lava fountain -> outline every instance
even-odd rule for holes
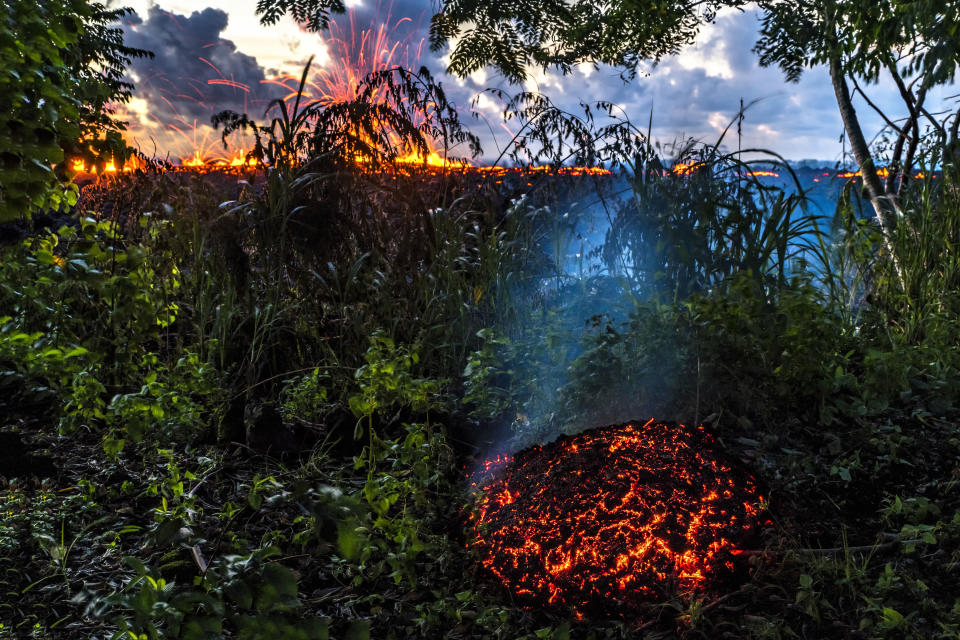
[[[382,73],[398,66],[411,71],[420,59],[425,40],[410,40],[399,35],[405,27],[413,30],[414,20],[408,16],[394,18],[391,4],[385,9],[379,4],[378,13],[385,14],[383,20],[367,28],[357,27],[353,9],[348,10],[345,19],[331,18],[327,42],[329,61],[314,72],[305,84],[302,95],[298,94],[299,76],[285,75],[266,82],[282,87],[285,93],[282,100],[289,102],[298,100],[305,105],[317,103],[326,106],[355,99],[366,79],[376,73]],[[439,154],[434,141],[428,138],[429,153],[426,157],[410,152],[394,159],[401,164],[424,164],[430,167],[465,167],[467,161],[449,159]],[[392,99],[385,90],[375,90],[371,97],[373,102],[389,103]],[[418,126],[423,124],[424,117],[412,123]]]
[[[598,428],[485,462],[474,487],[479,492],[471,521],[474,536],[471,542],[484,569],[508,588],[522,604],[567,609],[576,615],[629,616],[641,607],[683,592],[706,591],[724,576],[732,575],[740,545],[756,530],[763,502],[753,479],[722,460],[704,428],[651,422]]]

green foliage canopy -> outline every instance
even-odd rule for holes
[[[779,65],[790,80],[797,80],[805,67],[828,63],[837,56],[843,60],[846,73],[874,82],[893,65],[899,65],[904,76],[919,74],[926,86],[948,83],[954,79],[960,59],[960,25],[955,18],[960,12],[960,3],[956,0],[803,0],[766,0],[760,4],[764,11],[760,40],[755,48],[762,65]]]
[[[455,44],[451,54],[450,71],[462,76],[491,64],[512,81],[521,81],[526,75],[528,67],[555,68],[567,73],[574,65],[585,62],[603,63],[624,68],[632,75],[641,60],[658,60],[692,42],[703,24],[711,22],[720,8],[746,6],[745,0],[618,0],[609,2],[549,0],[445,0],[431,22],[431,45],[437,51],[449,40]]]
[[[893,248],[892,232],[902,215],[899,203],[899,193],[912,174],[915,157],[921,138],[920,119],[924,116],[939,134],[941,147],[945,150],[951,143],[946,121],[940,122],[925,109],[924,102],[929,89],[953,82],[960,64],[960,26],[956,20],[960,7],[958,0],[787,0],[762,0],[761,5],[765,13],[759,41],[755,47],[763,66],[779,65],[790,81],[797,81],[805,67],[823,64],[828,66],[846,134],[863,177],[865,189],[873,205],[889,251]],[[898,124],[871,103],[898,137],[889,158],[892,176],[883,185],[876,174],[876,164],[857,116],[847,82],[851,78],[857,91],[867,97],[856,81],[873,83],[889,73],[898,89],[909,117]],[[952,136],[955,144],[957,113]],[[894,254],[901,280],[903,275]]]
[[[346,10],[342,0],[257,0],[256,13],[261,16],[261,22],[266,25],[275,24],[285,13],[289,13],[298,23],[304,24],[311,30],[315,31],[327,28],[331,13],[342,13]]]
[[[443,0],[431,22],[431,47],[438,51],[449,41],[455,42],[449,70],[462,76],[491,64],[512,81],[523,80],[529,66],[554,67],[566,72],[581,62],[600,62],[635,70],[638,62],[645,59],[658,60],[693,41],[702,25],[711,22],[721,7],[745,7],[747,0],[619,0],[601,3],[590,0]],[[328,27],[331,13],[342,13],[346,8],[341,0],[258,0],[257,12],[264,24],[275,24],[285,12],[314,31]]]
[[[76,157],[101,164],[124,153],[125,145],[120,135],[124,125],[112,118],[110,104],[129,100],[132,86],[124,80],[125,69],[132,58],[152,55],[145,51],[124,46],[121,29],[115,25],[130,9],[108,9],[104,4],[82,0],[8,0],[0,4],[0,221],[12,219],[44,206],[58,207],[64,196],[54,186],[57,182],[54,166]]]

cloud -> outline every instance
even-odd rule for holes
[[[652,114],[654,140],[666,143],[693,137],[708,143],[716,142],[723,130],[736,117],[742,100],[748,107],[742,126],[742,139],[738,140],[735,124],[723,139],[727,148],[768,148],[789,158],[816,157],[831,159],[839,155],[840,145],[837,141],[842,129],[829,78],[822,68],[808,71],[798,84],[787,83],[778,69],[760,67],[751,49],[758,36],[758,15],[756,11],[731,11],[720,15],[715,23],[702,30],[697,43],[655,65],[644,65],[635,79],[624,82],[618,70],[603,66],[576,69],[566,77],[553,72],[538,75],[537,86],[559,106],[575,112],[579,101],[592,102],[600,99],[623,106],[625,115],[641,130],[645,131]],[[879,124],[868,112],[862,111],[866,128]],[[482,89],[469,78],[459,84],[475,90]],[[887,88],[878,87],[882,98]]]
[[[259,116],[268,99],[263,83],[266,78],[265,71],[256,58],[239,51],[233,41],[220,37],[228,24],[228,13],[209,7],[186,16],[165,11],[156,6],[150,6],[145,19],[135,14],[124,27],[126,44],[153,51],[155,58],[136,60],[130,68],[136,84],[135,95],[149,103],[151,116],[162,126],[181,121],[189,123],[208,124],[213,113],[228,109]]]
[[[269,26],[261,25],[256,15],[257,0],[174,0],[107,0],[113,6],[130,6],[141,16],[147,16],[151,7],[157,6],[170,13],[186,16],[209,7],[225,12],[229,17],[228,25],[219,35],[220,39],[231,40],[246,53],[255,57],[265,69],[268,77],[283,73],[297,74],[309,56],[316,55],[319,61],[324,55],[322,40],[319,34],[306,32],[288,15],[284,15],[276,24]]]
[[[636,79],[623,83],[615,70],[604,68],[588,73],[577,71],[560,81],[568,90],[556,90],[554,79],[545,90],[558,104],[572,108],[579,99],[592,100],[598,97],[624,105],[633,123],[645,125],[652,111],[654,137],[664,143],[691,136],[708,143],[715,142],[726,125],[737,116],[741,99],[748,106],[742,128],[742,139],[737,141],[735,125],[725,139],[726,148],[761,148],[773,150],[790,159],[813,157],[829,160],[840,160],[842,145],[839,140],[843,130],[830,78],[824,66],[808,69],[797,83],[788,83],[778,68],[761,68],[752,49],[759,35],[759,10],[731,11],[720,14],[714,24],[703,29],[696,44],[654,66],[646,65]],[[892,81],[883,81],[864,88],[873,102],[892,118],[903,117],[905,108]],[[864,130],[869,138],[883,127],[884,122],[862,98],[855,97],[854,102]],[[944,103],[943,96],[936,96],[931,101]]]
[[[446,76],[444,52],[432,52],[426,40],[434,7],[430,0],[366,0],[352,3],[350,15],[336,17],[336,28],[330,33],[308,34],[287,23],[269,29],[259,26],[254,12],[255,0],[201,0],[216,7],[189,11],[195,0],[158,0],[168,11],[142,0],[132,0],[141,13],[126,26],[128,44],[155,51],[157,59],[135,61],[132,71],[138,81],[135,95],[142,100],[130,120],[157,126],[179,117],[189,122],[207,123],[211,113],[228,108],[260,118],[269,98],[275,96],[276,86],[262,83],[280,71],[297,75],[310,54],[316,54],[313,69],[333,72],[340,61],[326,57],[358,56],[361,43],[367,46],[367,61],[392,52],[392,63],[413,67],[426,66],[443,85],[449,99],[460,107],[463,119],[482,137],[486,157],[493,157],[509,137],[500,118],[501,106],[486,93],[475,108],[485,121],[474,124],[469,115],[472,100],[489,85],[516,92],[490,69],[462,79]],[[741,100],[750,105],[742,129],[744,147],[770,148],[790,158],[815,157],[831,160],[840,156],[842,128],[828,75],[823,68],[808,70],[797,84],[786,83],[780,70],[760,68],[751,49],[758,35],[758,10],[724,12],[701,32],[697,44],[655,66],[645,66],[634,80],[623,82],[619,70],[585,64],[566,77],[554,72],[536,76],[536,86],[562,107],[576,111],[578,102],[602,99],[623,106],[625,114],[643,131],[652,112],[654,137],[665,143],[689,135],[713,143],[724,126],[736,116]],[[902,115],[894,86],[882,83],[869,88],[872,98],[895,117]],[[868,135],[881,127],[881,121],[861,99],[855,103]],[[364,39],[363,31],[384,36],[379,45],[369,35]],[[737,148],[735,132],[726,139],[728,146]]]
[[[384,2],[375,0],[366,0],[349,8],[355,25],[358,29],[371,28],[385,23],[399,39],[410,39],[428,36],[429,22],[433,12],[430,3],[423,0],[397,0]],[[341,16],[336,16],[335,20],[340,20]]]

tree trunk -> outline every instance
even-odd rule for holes
[[[829,69],[846,135],[861,173],[866,191],[876,214],[886,246],[893,260],[898,275],[903,285],[903,276],[897,255],[893,252],[892,233],[897,225],[901,212],[895,198],[885,194],[882,182],[878,176],[873,159],[859,123],[842,68],[839,56],[831,56]]]

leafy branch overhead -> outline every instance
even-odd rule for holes
[[[765,0],[760,3],[764,13],[759,40],[754,49],[764,66],[778,65],[789,81],[797,81],[805,68],[821,65],[828,67],[846,135],[863,177],[865,190],[872,204],[889,250],[893,231],[903,215],[899,197],[912,174],[922,135],[921,120],[935,130],[943,155],[935,160],[945,165],[955,162],[950,150],[956,147],[958,112],[940,120],[928,111],[925,102],[929,89],[953,83],[960,65],[960,37],[957,20],[960,4],[957,0],[887,0],[883,2],[872,0],[805,0],[801,1]],[[852,100],[858,94],[882,117],[896,139],[892,146],[885,185],[877,175],[877,164],[864,135]],[[873,103],[858,83],[872,84],[888,76],[898,89],[907,118],[898,123]],[[848,80],[853,82],[854,92],[850,90]]]
[[[283,15],[288,13],[299,23],[306,25],[308,29],[315,31],[326,29],[329,23],[331,13],[342,13],[346,10],[342,0],[257,0],[256,12],[260,17],[262,25],[275,25]]]
[[[449,41],[453,43],[449,71],[462,76],[490,65],[515,82],[525,78],[530,67],[555,68],[567,73],[579,63],[602,63],[624,68],[631,77],[642,60],[657,60],[679,51],[682,46],[693,42],[702,26],[713,21],[721,8],[743,8],[747,3],[743,0],[651,0],[605,2],[550,0],[489,1],[481,0],[446,0],[433,18],[431,28],[431,46],[438,51]]]
[[[921,74],[925,86],[952,82],[956,75],[960,52],[960,40],[956,18],[960,10],[960,3],[955,0],[884,1],[866,0],[805,0],[801,1],[765,0],[760,4],[764,12],[760,37],[755,49],[763,66],[779,65],[791,81],[797,80],[804,68],[829,63],[835,56],[843,59],[845,72],[862,78],[868,82],[875,82],[893,65],[904,75]]]
[[[431,20],[431,47],[438,52],[449,42],[454,42],[449,71],[461,76],[491,65],[512,81],[522,81],[531,66],[559,69],[565,73],[581,62],[598,62],[626,68],[634,72],[638,63],[645,59],[658,60],[692,42],[703,25],[712,22],[721,8],[745,8],[747,0],[649,0],[608,2],[551,0],[444,0]],[[312,30],[327,29],[332,13],[344,13],[345,7],[341,0],[258,0],[257,11],[263,24],[275,24],[285,12]]]

